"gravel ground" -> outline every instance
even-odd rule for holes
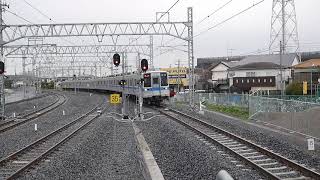
[[[34,107],[35,105],[37,110],[38,109],[45,107],[54,102],[57,98],[57,97],[53,95],[49,95],[40,98],[32,99],[25,101],[17,103],[10,104],[6,105],[5,112],[6,116],[12,116],[13,112],[17,113],[16,114],[16,115],[21,114],[25,112],[31,112],[35,110]]]
[[[218,172],[223,169],[227,171],[236,179],[242,179],[246,180],[255,179],[259,179],[260,177],[256,172],[244,166],[233,158],[226,154],[220,149],[212,144],[203,139],[188,129],[176,122],[163,116],[162,116],[146,122],[137,122],[138,127],[140,128],[165,178],[166,179],[214,179]]]
[[[121,123],[109,118],[104,114],[83,130],[70,141],[64,145],[57,151],[50,155],[50,158],[39,164],[37,168],[31,170],[19,179],[143,179],[143,178],[135,152],[134,132],[130,123]]]
[[[65,103],[54,110],[29,122],[19,126],[11,130],[1,133],[0,138],[0,158],[1,158],[23,147],[40,138],[64,125],[90,110],[103,100],[104,96],[100,95],[94,95],[90,97],[87,93],[79,93],[76,95],[70,92],[64,92],[68,98],[68,99]],[[38,124],[38,131],[34,132],[34,124]],[[62,110],[65,110],[66,114],[64,117],[62,114]]]
[[[213,113],[202,115],[195,113],[188,108],[184,106],[175,106],[175,108],[184,112],[190,115],[195,116],[207,122],[218,126],[233,133],[241,136],[263,146],[273,150],[278,153],[288,158],[296,161],[302,164],[306,164],[309,167],[315,168],[315,170],[320,171],[320,152],[319,147],[315,147],[318,149],[315,151],[307,151],[307,144],[306,140],[302,140],[297,138],[293,136],[283,134],[272,131],[266,128],[259,128],[258,126],[254,126],[250,124],[240,120],[235,120],[234,118],[230,118],[223,116],[219,114]]]

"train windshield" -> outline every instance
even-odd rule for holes
[[[151,74],[149,73],[145,74],[144,75],[144,87],[151,87]]]
[[[167,73],[161,73],[161,86],[168,86],[168,82]]]

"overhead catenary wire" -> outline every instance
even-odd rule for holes
[[[218,8],[208,15],[198,22],[197,25],[201,24],[201,23],[213,15],[221,10],[233,1],[234,0],[230,0]]]
[[[31,24],[35,24],[34,23],[21,16],[16,13],[9,10],[6,10],[6,12],[8,12],[13,15],[23,20],[24,21],[25,21]]]
[[[45,14],[40,10],[27,1],[25,0],[23,0],[24,2],[39,13],[43,16],[47,18],[51,21],[52,21],[52,18],[51,18]]]
[[[257,3],[256,3],[249,7],[239,12],[228,18],[213,26],[208,28],[207,30],[203,31],[198,34],[194,36],[194,38],[199,36],[217,27],[218,27],[223,24],[242,14],[246,12],[256,6],[260,4],[266,0],[262,0],[260,1]]]
[[[50,17],[39,9],[27,1],[25,0],[23,0],[26,4],[36,11],[43,16],[47,18],[52,22],[57,23],[53,20],[54,19]],[[73,45],[77,45],[77,44],[73,42],[62,37],[61,38],[61,39]],[[26,21],[34,25],[36,25],[36,24],[29,21],[25,19],[25,21]],[[83,43],[84,41],[84,40],[78,37]]]
[[[207,19],[213,15],[221,10],[232,2],[234,0],[230,0],[218,8],[208,15],[201,20],[197,23],[195,24],[199,25],[200,24]],[[175,38],[173,38],[169,40],[164,44],[167,44],[177,39]],[[161,48],[162,45],[162,43],[160,47],[157,48]]]
[[[177,0],[168,10],[161,15],[159,19],[156,20],[159,21],[160,21],[164,15],[168,13],[173,7],[177,5],[180,0]],[[130,44],[136,41],[140,38],[142,37],[142,35],[138,36],[140,37],[134,38],[136,40],[129,42],[129,45],[132,45]],[[149,31],[150,30],[152,26],[148,26],[150,27],[146,30]]]
[[[156,20],[159,21],[160,21],[162,17],[170,11],[180,0],[177,0],[166,12],[161,15],[159,19]]]
[[[255,3],[247,8],[239,12],[224,20],[220,22],[215,25],[208,28],[207,30],[203,31],[193,37],[195,38],[199,37],[199,36],[204,34],[205,33],[209,32],[211,30],[220,26],[236,17],[246,12],[256,6],[260,4],[266,0],[262,0],[257,3]],[[161,53],[158,55],[154,57],[159,57],[157,56],[165,54],[172,51],[166,51],[165,53]],[[179,44],[177,45],[172,45],[176,47],[177,46],[181,46],[185,44]]]

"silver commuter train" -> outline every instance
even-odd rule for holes
[[[163,100],[169,98],[170,94],[169,86],[168,81],[168,73],[165,71],[150,71],[141,74],[141,76],[137,73],[126,74],[124,79],[126,80],[126,84],[124,88],[118,82],[123,79],[122,75],[116,75],[103,78],[94,79],[88,80],[70,80],[61,82],[60,86],[64,89],[69,89],[92,90],[96,90],[122,93],[123,89],[126,94],[134,96],[139,96],[139,83],[142,78],[144,81],[143,94],[143,98],[145,102],[152,103],[159,103]]]

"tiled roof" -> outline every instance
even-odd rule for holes
[[[237,63],[237,66],[239,66],[252,63],[263,62],[267,62],[275,64],[280,65],[280,55],[278,54],[274,55],[257,55],[249,56],[245,58]],[[286,54],[282,55],[282,66],[287,67],[291,67],[294,61],[297,56],[294,54]]]
[[[274,63],[268,62],[254,62],[252,63],[245,64],[237,66],[236,66],[232,68],[230,68],[231,72],[233,70],[254,70],[271,69],[279,69],[280,67],[280,65]]]
[[[312,59],[301,63],[294,66],[292,67],[297,69],[302,68],[309,68],[316,67],[320,67],[320,59]]]

